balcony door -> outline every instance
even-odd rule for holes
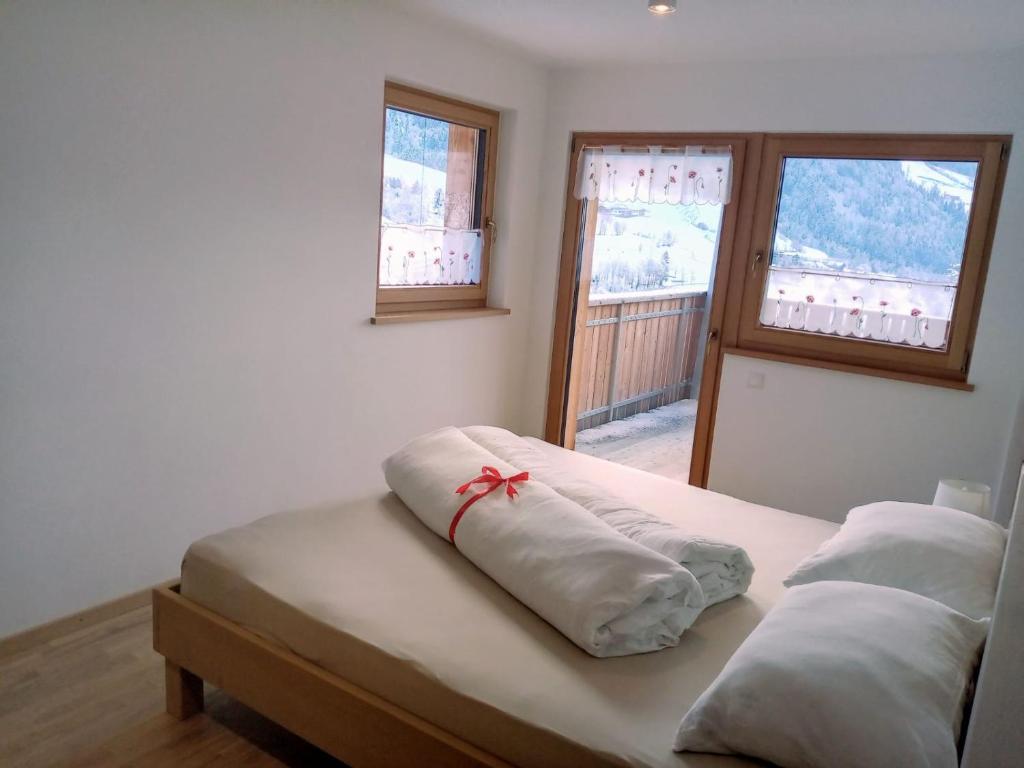
[[[729,135],[576,134],[573,143],[565,217],[562,260],[549,393],[546,439],[565,447],[702,486],[706,484],[721,359],[720,341],[732,251],[737,244],[737,230],[736,203],[743,190],[743,165],[757,137]]]

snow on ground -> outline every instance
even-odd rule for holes
[[[602,208],[604,229],[597,232],[594,239],[592,273],[599,277],[606,266],[616,262],[625,262],[639,269],[646,261],[653,259],[660,264],[667,254],[671,283],[708,284],[717,252],[717,239],[722,213],[722,205],[681,205],[642,203],[615,203]],[[591,293],[616,292],[620,290],[599,280],[591,288]],[[672,232],[673,240],[670,245],[658,244],[667,232]],[[636,216],[616,215],[630,210],[640,214]]]
[[[411,188],[415,183],[419,183],[427,194],[434,195],[439,188],[444,193],[446,187],[447,175],[445,171],[436,169],[390,155],[384,154],[383,173],[384,178],[398,178],[404,187]],[[441,216],[437,222],[441,224]]]
[[[923,161],[901,161],[901,167],[905,175],[914,183],[929,189],[936,189],[943,195],[959,199],[969,211],[972,202],[974,189],[974,180],[964,174]]]
[[[688,483],[697,405],[697,400],[682,400],[653,410],[586,430],[577,433],[575,449],[580,452]]]

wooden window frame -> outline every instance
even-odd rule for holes
[[[764,140],[749,254],[743,267],[744,281],[734,352],[759,357],[970,390],[967,378],[1012,137],[983,135],[767,134]],[[928,350],[880,342],[762,326],[759,319],[768,272],[783,162],[786,157],[820,157],[919,160],[956,160],[977,161],[979,165],[956,298],[951,316],[948,340],[945,350]]]
[[[508,314],[508,309],[487,307],[488,284],[495,227],[493,214],[500,116],[497,111],[389,81],[385,83],[382,115],[382,138],[380,183],[381,193],[378,227],[383,206],[383,187],[384,137],[387,108],[394,108],[484,131],[485,148],[482,154],[484,166],[479,176],[482,180],[480,199],[480,224],[485,233],[481,249],[480,284],[471,286],[421,286],[403,287],[381,286],[379,282],[381,239],[378,233],[377,251],[376,310],[371,321],[376,324],[423,319],[447,319],[455,317],[495,314]]]

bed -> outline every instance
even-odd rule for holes
[[[196,541],[183,560],[181,586],[156,592],[155,647],[168,658],[168,709],[183,717],[200,709],[203,678],[351,764],[579,765],[673,767],[750,765],[739,758],[672,753],[670,741],[680,718],[783,592],[782,578],[836,530],[836,524],[748,503],[535,441],[553,462],[690,529],[745,546],[758,569],[748,594],[706,610],[676,648],[639,656],[597,660],[579,650],[421,524],[389,491],[340,505],[278,514]]]

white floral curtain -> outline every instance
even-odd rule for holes
[[[379,281],[381,285],[394,286],[452,285],[480,285],[483,232],[478,229],[457,229],[446,227],[385,224],[381,226],[381,256],[379,266]]]
[[[949,323],[956,297],[957,285],[876,276],[770,267],[767,287],[760,314],[761,323],[766,326],[851,337],[936,349],[946,349]]]
[[[762,324],[767,326],[879,341],[938,350],[947,348],[949,320],[927,316],[917,307],[908,312],[888,312],[885,307],[868,310],[856,306],[841,306],[835,303],[814,303],[812,296],[804,299],[780,299],[764,302],[760,317]]]
[[[684,149],[652,147],[641,150],[609,147],[585,148],[578,160],[575,195],[579,199],[594,199],[610,202],[630,202],[721,205],[729,202],[731,191],[731,149],[727,147],[712,147],[690,146]]]

